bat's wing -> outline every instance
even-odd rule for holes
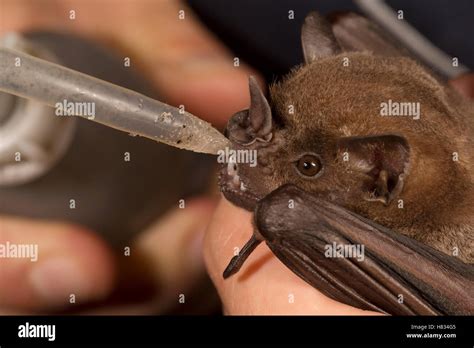
[[[307,282],[333,299],[360,308],[398,315],[474,314],[474,277],[473,266],[465,264],[453,257],[448,256],[412,239],[390,230],[345,209],[316,197],[292,185],[286,185],[276,190],[259,202],[255,212],[255,223],[258,237],[263,238],[276,256],[287,266]],[[340,248],[345,248],[345,255],[339,255]]]

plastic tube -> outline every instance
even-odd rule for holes
[[[0,47],[0,91],[35,100],[50,106],[57,108],[61,105],[68,105],[93,106],[94,114],[74,114],[116,129],[152,139],[176,147],[197,152],[214,154],[229,145],[229,141],[217,130],[208,123],[189,113],[178,109],[130,90],[32,56],[22,52]]]
[[[375,20],[384,28],[420,58],[432,67],[441,73],[447,78],[454,78],[465,73],[470,72],[468,68],[461,64],[455,67],[452,63],[452,57],[437,47],[426,38],[405,20],[399,20],[394,10],[383,1],[377,0],[354,0],[355,3],[366,13]]]

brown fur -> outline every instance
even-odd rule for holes
[[[453,254],[453,247],[458,247],[461,259],[474,263],[474,170],[473,166],[474,154],[474,107],[450,88],[444,86],[411,59],[400,57],[382,57],[363,52],[359,53],[347,53],[319,60],[295,70],[281,83],[271,86],[271,98],[274,111],[284,122],[283,132],[288,140],[274,157],[273,167],[284,158],[289,159],[296,153],[304,151],[314,151],[323,156],[325,163],[325,173],[315,181],[300,179],[298,184],[309,191],[345,194],[337,199],[347,207],[371,219],[426,243],[448,254]],[[386,207],[379,203],[362,201],[358,193],[360,182],[359,173],[354,173],[333,155],[335,139],[347,136],[363,136],[391,134],[405,136],[410,146],[410,157],[408,177],[399,199],[404,199],[404,208],[400,210],[395,202]],[[414,120],[409,117],[380,117],[380,103],[389,100],[421,103],[421,120]],[[278,172],[275,167],[272,171],[275,178],[282,176],[289,180],[288,173]],[[459,162],[452,160],[453,152],[459,152]],[[294,115],[288,113],[288,105],[294,105]],[[349,58],[349,66],[343,66],[343,57]]]
[[[335,56],[319,59],[295,69],[280,83],[273,85],[270,89],[272,116],[275,120],[271,142],[258,142],[243,146],[236,144],[236,148],[258,149],[258,167],[239,165],[239,179],[246,187],[245,192],[231,186],[225,172],[221,177],[222,190],[227,197],[248,209],[258,200],[285,183],[293,183],[305,190],[329,199],[370,219],[423,242],[449,255],[456,255],[454,247],[458,249],[460,259],[466,262],[474,263],[474,170],[473,166],[474,112],[473,104],[439,81],[410,58],[375,56],[368,52],[346,52]],[[399,135],[406,139],[410,147],[406,181],[401,192],[389,205],[365,200],[362,184],[368,176],[342,160],[341,150],[337,146],[337,140],[350,136],[377,136],[386,134]],[[390,100],[402,102],[421,102],[421,118],[415,121],[410,117],[380,117],[380,103]],[[322,157],[323,173],[316,178],[306,178],[297,173],[294,163],[304,152],[313,152]],[[459,161],[453,161],[453,152],[459,153]],[[343,66],[343,58],[349,58],[349,66]],[[403,210],[398,207],[398,199],[403,200]],[[289,105],[294,106],[294,114],[289,113]]]
[[[331,24],[316,12],[311,12],[305,19],[302,29],[303,51],[306,63],[295,69],[281,82],[270,87],[270,111],[266,99],[257,92],[255,82],[250,84],[253,112],[242,112],[232,118],[227,129],[229,137],[237,148],[258,149],[258,166],[253,168],[243,165],[236,167],[236,174],[223,171],[221,179],[223,193],[234,203],[251,210],[257,201],[284,184],[292,183],[307,191],[333,201],[372,220],[423,242],[449,255],[457,256],[465,262],[474,263],[474,105],[409,57],[406,51],[369,20],[355,14],[336,16]],[[381,116],[381,103],[390,101],[408,103],[420,103],[420,119],[404,116]],[[295,162],[308,151],[321,157],[322,171],[315,177],[302,176],[296,169]],[[272,118],[273,122],[270,135],[268,123]],[[458,161],[453,160],[453,153],[458,153]],[[250,141],[259,137],[261,141]]]

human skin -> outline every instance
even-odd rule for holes
[[[216,127],[223,128],[227,116],[248,105],[247,82],[249,74],[258,75],[245,65],[234,67],[231,53],[194,19],[191,11],[177,1],[121,1],[119,7],[115,1],[23,0],[0,0],[0,35],[8,31],[47,30],[76,33],[115,50],[119,54],[130,57],[132,66],[149,78],[159,92],[162,100],[175,105],[183,104],[191,112],[213,123]],[[52,312],[69,306],[68,297],[73,292],[76,296],[76,305],[106,298],[116,287],[118,277],[122,277],[122,268],[110,247],[94,231],[62,221],[47,221],[0,215],[0,243],[37,243],[40,256],[38,262],[31,262],[27,259],[0,259],[0,313]],[[140,234],[132,245],[132,256],[138,254],[147,259],[153,283],[160,292],[151,309],[156,312],[164,311],[172,302],[177,303],[176,293],[186,293],[205,273],[201,250],[204,232],[215,205],[216,197],[201,197],[186,202],[186,209],[175,209]],[[128,309],[99,307],[97,313],[122,313]],[[186,20],[178,20],[179,10],[185,10]],[[71,10],[75,10],[75,21],[68,18]]]
[[[248,75],[260,76],[248,66],[233,67],[232,54],[195,20],[190,10],[178,1],[171,0],[155,1],[121,1],[119,7],[112,1],[45,0],[41,1],[13,0],[0,0],[0,34],[14,30],[20,31],[38,28],[74,32],[113,48],[131,57],[132,63],[150,78],[165,102],[175,105],[183,104],[191,112],[211,122],[221,130],[232,113],[248,107]],[[201,251],[203,251],[208,272],[220,295],[226,314],[311,314],[354,315],[373,314],[331,300],[301,280],[276,259],[265,245],[259,246],[238,274],[227,280],[222,279],[222,272],[233,254],[234,247],[241,247],[251,234],[250,213],[236,207],[222,198],[216,206],[215,198],[201,197],[188,203],[185,209],[173,209],[166,216],[139,235],[132,248],[147,256],[150,261],[153,281],[161,291],[152,308],[156,312],[164,311],[171,302],[176,301],[175,293],[191,288],[204,271]],[[121,270],[109,246],[93,231],[64,222],[35,220],[16,217],[0,216],[0,243],[38,243],[42,259],[35,263],[20,259],[0,259],[0,313],[51,312],[68,305],[67,294],[75,293],[80,303],[101,300],[113,290]],[[474,77],[461,77],[454,85],[467,95],[473,95]],[[119,306],[111,308],[98,305],[94,313],[123,313],[128,310]],[[186,20],[178,20],[178,11],[185,9]],[[76,19],[72,21],[68,18],[70,9],[76,10]],[[202,245],[203,233],[207,229],[206,236]]]

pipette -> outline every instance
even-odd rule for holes
[[[152,139],[182,149],[211,154],[216,154],[230,144],[228,139],[210,124],[189,113],[130,90],[27,54],[16,50],[0,47],[0,91],[31,99],[53,107],[59,104],[81,105],[83,103],[92,103],[94,107],[94,115],[77,115],[122,131]]]

